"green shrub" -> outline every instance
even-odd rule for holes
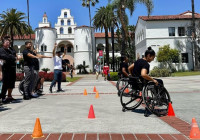
[[[108,77],[108,80],[115,81],[116,81],[120,78],[118,76],[118,72],[110,72],[110,77]]]
[[[165,68],[161,69],[157,67],[154,67],[152,71],[151,69],[150,75],[153,77],[167,77],[171,75],[170,70]]]

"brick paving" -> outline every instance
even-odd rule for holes
[[[55,134],[51,133],[49,134],[45,134],[44,133],[45,137],[39,138],[36,139],[39,140],[188,140],[188,137],[187,137],[182,134],[124,134],[106,133],[99,134],[95,133],[75,133],[71,133]],[[0,140],[32,140],[31,134],[1,134],[0,136]]]

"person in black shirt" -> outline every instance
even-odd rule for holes
[[[148,46],[148,50],[146,50],[145,55],[145,57],[141,59],[139,59],[133,64],[128,68],[131,75],[135,77],[139,77],[143,83],[144,81],[145,83],[145,80],[149,81],[153,81],[157,86],[158,84],[158,80],[159,82],[159,83],[163,84],[162,80],[158,79],[155,79],[148,75],[149,74],[149,70],[150,66],[149,63],[154,60],[155,56],[155,51],[151,49],[153,48],[149,47]]]
[[[120,65],[120,76],[123,77],[128,77],[128,72],[129,74],[128,69],[128,57],[125,56],[122,63]]]
[[[39,60],[37,58],[33,58],[33,65],[34,69],[33,67],[34,71],[33,69],[34,73],[33,71],[33,77],[32,82],[33,80],[32,85],[32,94],[30,94],[36,97],[37,95],[37,93],[34,93],[38,82],[39,76],[38,72],[39,74]],[[38,45],[36,49],[33,48],[33,45],[32,47],[33,55],[38,57],[41,58],[53,58],[50,56],[46,56],[38,54],[37,55],[38,49]]]
[[[32,47],[32,42],[28,41],[26,42],[25,43],[26,48],[23,52],[24,64],[24,70],[25,74],[24,81],[24,95],[23,99],[25,100],[29,100],[31,98],[35,96],[31,95],[32,89],[32,81],[34,74],[34,58],[36,58],[37,59],[41,57],[38,57],[36,54],[36,57],[31,49]]]
[[[9,37],[6,37],[2,39],[3,46],[4,47],[0,48],[0,59],[3,59],[4,61],[4,63],[2,67],[3,77],[3,85],[1,94],[2,102],[3,103],[7,103],[12,101],[15,100],[12,96],[12,91],[15,86],[16,74],[16,53],[14,49],[10,47],[10,42]],[[8,90],[8,98],[6,98],[6,93]]]

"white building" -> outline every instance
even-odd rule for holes
[[[192,59],[191,40],[189,39],[191,36],[191,25],[192,13],[189,11],[177,15],[157,16],[141,16],[139,17],[137,22],[135,34],[136,52],[136,57],[141,59],[144,55],[145,50],[150,46],[154,49],[157,54],[158,51],[160,46],[161,47],[169,44],[171,48],[175,48],[179,50],[181,53],[181,62],[178,64],[174,64],[177,70],[178,69],[191,70],[193,67],[192,63]],[[154,61],[150,63],[151,67],[152,70],[154,66],[158,66],[159,64],[155,59]],[[195,13],[195,17],[200,20],[200,14]]]
[[[64,52],[64,46],[68,47],[67,48],[67,53],[64,59],[68,59],[71,65],[75,67],[80,64],[90,65],[88,69],[87,67],[88,72],[92,70],[95,62],[99,54],[98,55],[98,50],[104,50],[105,53],[105,34],[103,33],[96,33],[94,32],[94,28],[91,28],[91,31],[89,26],[78,26],[78,28],[76,22],[75,24],[74,18],[71,14],[70,9],[63,9],[61,10],[61,14],[57,19],[57,23],[55,24],[55,28],[53,28],[48,20],[47,14],[45,12],[42,18],[42,22],[39,23],[38,28],[35,29],[35,34],[31,34],[31,39],[34,44],[34,45],[39,47],[39,53],[44,54],[42,55],[52,56],[52,52],[54,47],[54,44],[57,43],[58,48],[56,48],[62,52]],[[18,37],[17,35],[14,40],[14,47],[16,51],[19,55],[21,54],[25,47],[25,41],[26,41],[30,40],[30,36]],[[40,59],[40,70],[43,68],[49,68],[52,72],[54,68],[53,65],[53,61],[54,60],[45,58],[46,59]],[[120,56],[119,50],[116,45],[115,49],[117,53],[115,53],[116,56]],[[109,33],[109,38],[110,50],[111,52],[111,37]],[[110,57],[112,56],[110,51]]]

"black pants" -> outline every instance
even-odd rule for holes
[[[4,67],[2,71],[3,73],[3,84],[2,88],[1,97],[3,99],[5,99],[6,95],[8,89],[12,89],[15,88],[16,74],[16,67]]]

